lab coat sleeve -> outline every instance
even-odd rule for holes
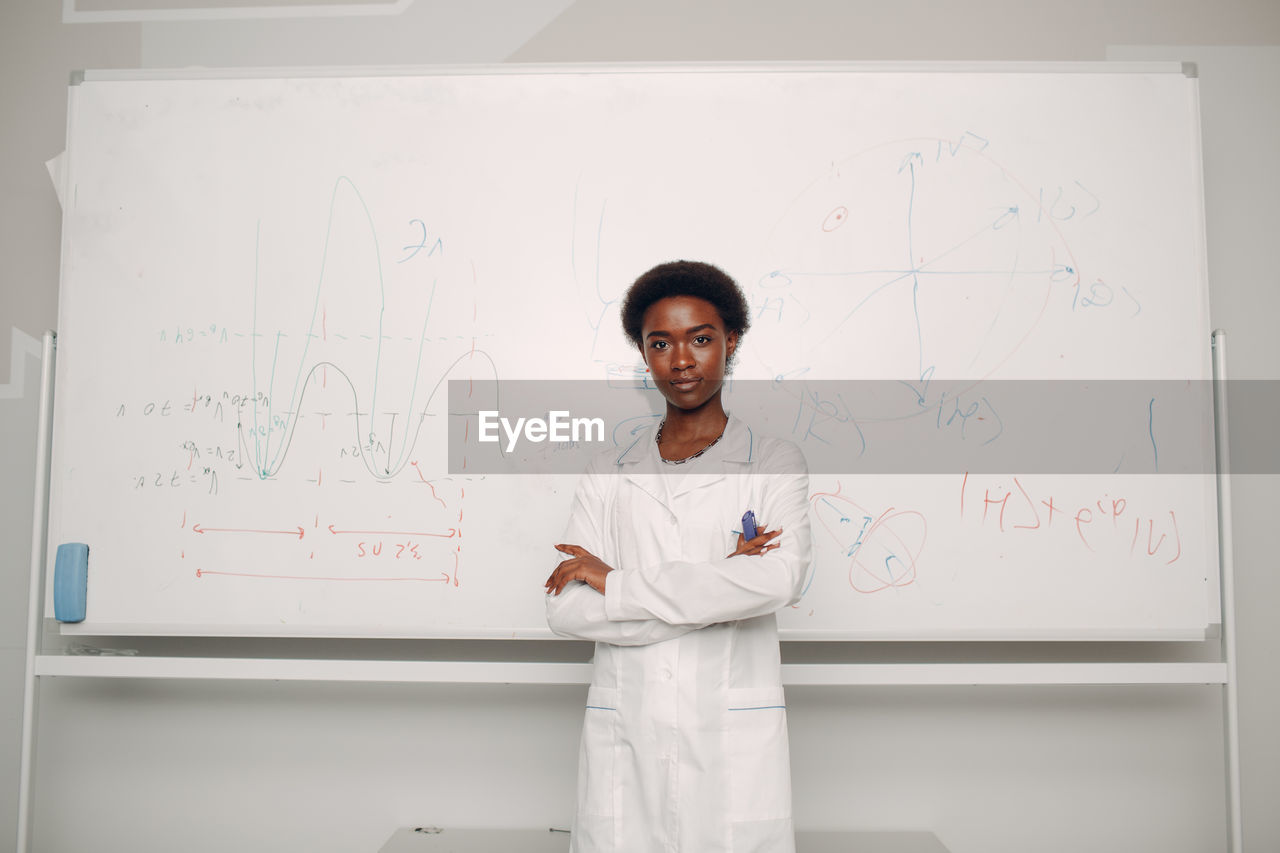
[[[769,530],[781,529],[779,547],[763,555],[742,555],[704,562],[674,561],[610,574],[604,598],[607,618],[621,622],[649,619],[672,624],[707,624],[744,619],[768,614],[795,603],[801,597],[811,560],[807,466],[798,448],[789,442],[779,442],[751,476],[763,476],[763,501],[756,515]]]
[[[647,617],[613,620],[608,617],[605,607],[605,597],[584,582],[574,581],[567,585],[559,595],[546,594],[546,613],[549,627],[557,636],[621,645],[645,645],[677,637],[704,626],[700,624],[674,624]],[[605,492],[606,475],[601,474],[597,463],[593,463],[580,480],[575,495],[568,526],[562,542],[581,546],[611,566],[616,565],[616,556],[611,551],[605,517],[607,502]],[[620,572],[612,571],[606,579],[606,590]]]

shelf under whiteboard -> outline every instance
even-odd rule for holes
[[[36,658],[35,675],[74,677],[327,681],[396,683],[589,684],[591,675],[590,663],[270,659],[121,656],[42,655]],[[851,664],[783,664],[782,679],[786,686],[841,686],[1018,685],[1053,684],[1065,685],[1224,684],[1228,678],[1226,664],[1217,662],[1127,663]]]

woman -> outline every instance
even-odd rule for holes
[[[562,551],[567,556],[546,581],[548,624],[559,635],[597,642],[579,760],[578,804],[571,849],[579,853],[649,851],[764,851],[786,853],[793,850],[787,735],[774,612],[799,600],[810,560],[806,470],[803,457],[793,443],[762,437],[724,411],[721,398],[725,374],[749,322],[746,302],[733,280],[713,265],[683,261],[660,265],[639,278],[628,291],[623,308],[623,329],[640,351],[667,408],[664,421],[629,446],[599,455],[589,466],[578,487]],[[739,521],[748,509],[760,517],[760,534],[744,541]]]

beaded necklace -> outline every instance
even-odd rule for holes
[[[724,432],[723,428],[721,433],[707,445],[692,455],[679,459],[667,459],[662,457],[659,450],[659,457],[664,463],[672,465],[684,464],[703,455],[723,438]],[[659,425],[655,438],[655,444],[660,445],[660,443],[665,425],[665,417]],[[727,418],[725,427],[727,428]]]

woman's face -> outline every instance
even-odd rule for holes
[[[646,310],[643,318],[641,348],[653,381],[669,405],[687,411],[695,410],[717,397],[725,377],[726,365],[736,346],[736,333],[726,333],[723,322],[716,308],[708,301],[693,296],[672,296],[657,301]]]

